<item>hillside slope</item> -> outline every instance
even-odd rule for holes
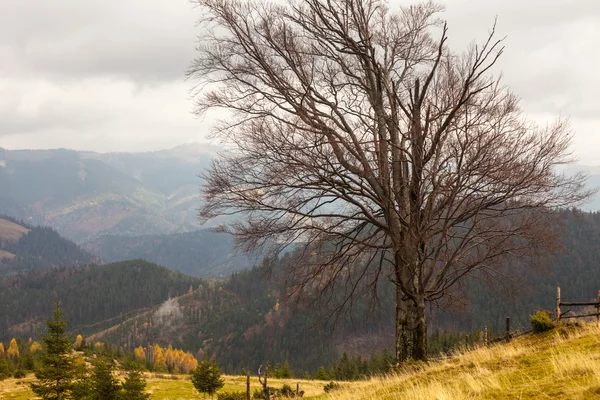
[[[0,241],[13,241],[11,242],[18,241],[21,237],[21,236],[29,232],[29,230],[23,226],[18,224],[17,223],[7,219],[0,218]]]
[[[257,268],[251,271],[243,271],[233,274],[229,281],[223,282],[212,281],[187,294],[175,299],[170,303],[155,307],[147,313],[137,316],[94,335],[94,340],[105,340],[116,345],[144,346],[148,343],[158,343],[164,346],[169,344],[195,353],[201,358],[205,355],[216,357],[226,373],[240,372],[245,367],[270,361],[272,365],[288,360],[295,370],[315,370],[334,361],[345,351],[354,354],[370,355],[374,352],[380,352],[392,345],[394,335],[388,331],[393,317],[385,310],[377,314],[364,307],[354,307],[354,321],[343,317],[337,323],[337,329],[333,331],[333,319],[326,321],[327,316],[308,306],[294,306],[284,302],[277,284],[266,279],[264,270]],[[181,311],[169,313],[169,318],[159,318],[161,308]]]
[[[379,308],[374,311],[368,302],[358,299],[352,305],[352,318],[343,315],[338,321],[327,316],[329,304],[301,305],[297,308],[287,303],[282,295],[284,289],[278,279],[278,273],[270,280],[259,267],[253,270],[234,273],[227,282],[215,282],[176,300],[183,312],[169,321],[170,326],[175,325],[177,335],[170,335],[171,329],[164,329],[147,315],[115,327],[103,337],[113,343],[124,345],[132,335],[137,346],[156,341],[163,345],[172,344],[187,350],[215,355],[227,372],[239,371],[249,363],[259,360],[269,360],[274,364],[289,360],[294,369],[314,370],[340,357],[345,350],[350,355],[368,357],[373,353],[392,348],[394,341],[394,288],[389,282],[381,281],[379,297]],[[429,310],[430,334],[435,335],[437,330],[467,333],[482,329],[486,324],[491,333],[503,331],[506,316],[510,316],[513,327],[524,329],[529,326],[528,318],[537,308],[552,309],[557,284],[562,287],[564,298],[571,301],[593,300],[598,292],[600,252],[597,244],[600,239],[600,214],[564,211],[564,252],[552,257],[545,269],[522,266],[515,270],[514,280],[502,283],[515,290],[507,293],[502,290],[503,285],[492,288],[475,280],[466,281],[464,287],[464,304],[432,306]],[[293,267],[293,258],[291,254],[282,258],[279,269]],[[449,346],[432,341],[432,350]],[[334,320],[337,324],[335,331],[331,330]]]
[[[407,366],[405,371],[396,375],[375,379],[361,383],[343,385],[341,390],[331,392],[326,398],[333,400],[389,400],[396,399],[421,400],[442,399],[447,400],[480,399],[591,399],[600,397],[600,329],[593,324],[576,327],[563,327],[544,334],[530,335],[515,339],[511,343],[465,351],[452,357],[425,365]]]
[[[57,267],[83,265],[101,262],[99,258],[85,251],[71,241],[62,237],[52,228],[26,225],[8,217],[0,218],[0,277],[23,272],[42,270],[46,270]]]
[[[142,260],[132,260],[124,262],[104,265],[62,268],[10,277],[0,280],[0,340],[12,337],[38,337],[44,322],[51,313],[54,301],[61,300],[71,330],[80,333],[99,330],[119,323],[137,313],[144,312],[174,296],[178,296],[201,284],[200,280]]]

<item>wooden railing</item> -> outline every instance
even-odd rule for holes
[[[572,318],[596,317],[596,321],[600,326],[600,289],[598,292],[596,301],[580,302],[563,302],[561,299],[561,294],[560,287],[557,287],[556,308],[556,322],[560,322],[562,318],[563,319]],[[561,313],[561,306],[570,307],[591,306],[595,306],[597,312],[588,314],[576,315],[564,315],[572,310],[570,309]]]

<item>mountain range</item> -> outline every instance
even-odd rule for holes
[[[137,153],[126,152],[102,153],[61,149],[53,150],[7,150],[0,148],[0,214],[9,215],[31,224],[49,226],[55,229],[62,235],[80,244],[97,239],[104,235],[135,237],[190,232],[200,228],[197,219],[197,211],[201,204],[199,187],[203,182],[199,176],[218,153],[219,148],[205,144],[187,144],[167,150]],[[589,174],[588,186],[592,188],[600,187],[600,167],[571,165],[564,168],[563,172],[569,174],[582,171]],[[588,204],[583,205],[583,210],[600,210],[600,195],[595,195]],[[208,222],[206,228],[224,221],[217,218]]]
[[[115,235],[105,235],[84,243],[83,248],[107,262],[115,262],[133,259],[144,259],[169,268],[183,272],[190,275],[202,277],[227,277],[234,271],[252,267],[257,260],[240,251],[236,251],[232,236],[224,233],[216,233],[205,229],[195,230],[196,231],[159,235],[148,235],[132,237]]]
[[[97,153],[62,149],[54,150],[0,150],[0,214],[10,215],[31,224],[51,226],[64,236],[78,243],[97,238],[105,234],[133,236],[185,232],[198,229],[197,210],[200,205],[199,185],[203,182],[198,176],[210,163],[216,152],[216,148],[206,145],[184,145],[173,149],[146,153]]]

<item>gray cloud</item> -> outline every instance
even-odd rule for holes
[[[18,70],[11,72],[53,78],[84,79],[90,76],[106,75],[127,78],[142,83],[155,80],[183,79],[183,73],[194,53],[194,22],[197,17],[188,0],[122,0],[115,2],[96,0],[55,0],[48,2],[33,0],[0,2],[0,15],[3,15],[0,30],[0,47],[9,48],[19,61]]]
[[[201,121],[192,118],[188,91],[191,84],[183,80],[184,72],[195,54],[195,22],[201,15],[187,0],[48,0],[0,1],[0,146],[11,148],[65,147],[105,151],[122,150],[151,150],[203,139],[211,118]],[[506,37],[506,50],[495,71],[503,74],[504,82],[521,97],[524,111],[539,123],[549,122],[558,116],[570,117],[575,133],[574,150],[586,164],[600,164],[600,104],[597,100],[600,83],[596,68],[600,63],[597,40],[600,36],[600,3],[596,0],[485,0],[445,0],[446,11],[439,16],[449,21],[450,44],[455,50],[465,49],[473,40],[482,41],[498,15],[497,33]]]

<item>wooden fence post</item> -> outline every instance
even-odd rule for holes
[[[506,317],[506,341],[507,343],[510,342],[510,317]]]
[[[487,325],[484,325],[484,345],[487,346],[488,344],[488,330]]]
[[[250,385],[250,374],[248,371],[246,378],[246,400],[251,400]]]
[[[597,326],[600,326],[600,290],[598,290],[597,304],[596,309],[596,320]]]
[[[559,323],[560,321],[561,316],[560,303],[560,287],[557,287],[557,291],[556,310],[556,322]]]

